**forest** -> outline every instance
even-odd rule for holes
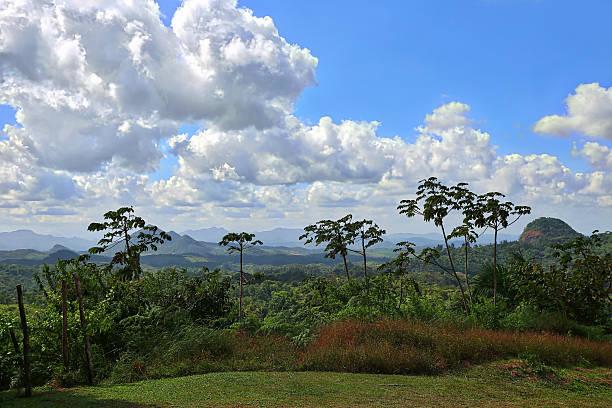
[[[271,265],[249,265],[249,255],[265,244],[250,232],[230,232],[217,244],[236,260],[225,268],[145,267],[141,261],[173,237],[138,216],[131,206],[104,213],[103,221],[93,222],[86,228],[101,235],[98,243],[85,254],[44,266],[1,265],[0,346],[0,389],[31,395],[33,387],[48,385],[64,388],[88,384],[118,384],[144,380],[224,371],[323,371],[365,373],[438,375],[489,362],[520,358],[535,375],[551,376],[561,367],[612,367],[612,233],[595,231],[588,237],[563,228],[546,218],[530,223],[518,242],[497,242],[498,234],[531,212],[531,208],[506,201],[501,193],[475,194],[465,182],[450,187],[433,177],[420,182],[414,198],[400,201],[397,217],[420,218],[440,231],[442,245],[422,248],[411,242],[400,242],[385,257],[376,252],[386,233],[371,219],[357,220],[350,214],[336,220],[321,220],[305,227],[300,240],[319,249],[331,263]],[[477,238],[487,230],[496,237],[491,245],[477,245]]]

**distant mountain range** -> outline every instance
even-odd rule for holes
[[[185,231],[182,235],[170,230],[172,240],[160,245],[157,252],[143,254],[142,261],[144,265],[156,267],[170,266],[191,267],[227,267],[236,263],[236,256],[230,256],[217,243],[228,230],[221,228],[209,228],[205,229]],[[0,264],[36,265],[53,264],[59,259],[71,259],[84,252],[95,243],[79,238],[70,238],[39,234],[26,230],[0,233]],[[263,241],[264,245],[249,249],[247,256],[247,263],[259,265],[278,265],[293,264],[336,263],[338,262],[324,257],[320,247],[309,246],[305,247],[298,239],[302,233],[302,229],[278,228],[273,230],[257,232],[257,237]],[[552,218],[540,218],[528,224],[521,236],[521,242],[564,240],[580,235],[563,221]],[[370,259],[374,261],[388,259],[392,254],[392,247],[399,241],[412,241],[419,247],[438,245],[442,243],[441,237],[436,233],[424,234],[396,233],[385,236],[384,242],[371,249]],[[112,254],[106,253],[92,257],[93,262],[107,263]],[[516,241],[517,237],[513,235],[499,234],[499,242]],[[479,240],[479,244],[484,245],[491,243],[493,236],[486,234]],[[361,262],[357,256],[350,255],[352,262]],[[455,241],[456,246],[462,245],[460,241]]]
[[[255,232],[256,237],[262,241],[266,246],[303,247],[303,241],[299,241],[299,236],[303,234],[303,229],[291,228],[276,228],[271,230]],[[384,242],[380,245],[383,247],[393,247],[397,242],[410,241],[414,243],[418,246],[434,246],[443,243],[440,233],[427,233],[423,234],[407,233],[392,233],[384,236]],[[184,231],[183,234],[188,235],[196,240],[215,243],[220,241],[223,236],[230,231],[223,228],[214,227],[201,229]],[[514,241],[518,239],[518,235],[508,234],[501,233],[498,237],[498,241]],[[485,234],[479,238],[478,244],[488,244],[493,242],[493,234]],[[460,240],[455,240],[456,245],[460,243]]]
[[[95,245],[94,241],[76,237],[64,237],[51,235],[39,234],[30,230],[19,230],[10,232],[0,232],[0,250],[7,250],[30,249],[43,252],[50,251],[54,246],[58,245],[77,252],[85,251]],[[170,253],[196,253],[204,246],[208,248],[216,248],[218,252],[223,250],[216,245],[229,230],[218,227],[185,231],[181,234],[172,231],[173,241],[164,245],[164,250]],[[303,241],[299,241],[299,236],[303,234],[303,230],[295,228],[277,228],[270,230],[255,232],[257,238],[264,242],[265,246],[272,247],[304,248]],[[397,242],[406,241],[414,242],[418,246],[433,246],[442,243],[440,234],[434,233],[421,234],[405,233],[386,234],[380,247],[387,248],[394,246]],[[500,234],[499,238],[500,242],[505,240],[510,241],[518,239],[516,235]],[[479,244],[487,244],[492,242],[492,235],[487,234],[479,239]]]
[[[96,243],[81,238],[73,237],[65,237],[39,234],[29,230],[17,230],[10,232],[0,232],[0,250],[32,249],[39,251],[48,251],[56,245],[60,245],[67,248],[78,251],[86,250]]]

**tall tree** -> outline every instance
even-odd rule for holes
[[[457,272],[450,249],[449,236],[446,232],[445,220],[449,213],[458,208],[456,201],[455,192],[445,185],[438,181],[437,177],[431,177],[427,179],[421,180],[417,188],[416,199],[401,200],[398,209],[400,213],[409,217],[421,216],[425,222],[429,222],[433,221],[434,225],[440,228],[443,236],[446,252],[450,266],[450,271],[461,291],[463,306],[467,314],[469,309],[467,295],[463,284]],[[436,256],[434,256],[435,250],[431,249],[428,253],[421,254],[430,260],[435,260]],[[441,267],[445,271],[448,269]]]
[[[366,250],[371,247],[383,241],[382,236],[387,232],[381,228],[371,220],[364,220],[353,222],[348,225],[349,232],[349,236],[359,241],[360,243],[360,250],[355,251],[350,249],[348,249],[361,255],[363,259],[364,276],[366,283],[366,289],[368,293],[368,299],[369,297],[369,281],[367,269],[367,261]]]
[[[472,292],[470,287],[469,272],[469,262],[468,258],[470,245],[476,242],[479,235],[475,232],[473,224],[468,220],[464,220],[464,224],[459,226],[455,227],[449,236],[449,239],[459,238],[463,239],[464,255],[464,269],[466,288],[468,295],[470,303],[472,303]]]
[[[255,238],[255,234],[244,232],[239,233],[229,233],[225,235],[219,243],[219,245],[226,247],[227,252],[231,254],[235,253],[239,253],[240,259],[239,305],[238,320],[241,320],[243,307],[243,286],[244,282],[243,259],[245,250],[258,245],[263,245],[262,241],[253,239]]]
[[[147,225],[143,218],[135,215],[133,207],[122,207],[114,211],[110,211],[104,214],[104,222],[98,223],[91,223],[88,227],[88,231],[105,231],[103,238],[98,241],[98,245],[89,249],[90,254],[98,254],[113,250],[117,247],[122,249],[115,252],[111,261],[110,267],[121,266],[120,275],[123,279],[138,279],[142,272],[140,258],[142,253],[150,250],[157,251],[159,245],[172,239],[170,235],[153,225]]]
[[[305,245],[312,243],[316,245],[326,244],[325,249],[325,257],[335,259],[338,255],[342,256],[344,269],[347,279],[350,280],[350,274],[348,268],[348,247],[354,243],[355,236],[354,231],[351,227],[353,215],[349,214],[337,220],[321,220],[304,228],[305,233],[298,238],[305,241]]]
[[[505,195],[498,192],[488,192],[488,193],[478,196],[471,213],[471,217],[477,227],[488,229],[492,229],[494,233],[493,256],[493,303],[496,304],[497,290],[497,243],[499,231],[507,228],[513,224],[524,215],[530,214],[531,208],[527,206],[518,206],[509,201],[502,201]]]

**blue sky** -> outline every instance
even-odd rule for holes
[[[581,83],[599,82],[604,88],[612,85],[612,24],[608,24],[612,11],[612,2],[603,0],[473,0],[395,1],[339,0],[331,1],[241,0],[238,4],[251,8],[257,16],[271,16],[280,32],[288,41],[310,49],[319,60],[317,71],[318,86],[306,89],[297,106],[297,114],[306,122],[315,122],[325,114],[337,121],[347,119],[381,121],[381,135],[390,136],[399,135],[412,141],[416,134],[414,129],[432,109],[446,102],[457,100],[471,105],[471,117],[492,135],[500,153],[549,153],[557,156],[575,171],[586,171],[587,163],[571,155],[572,143],[585,140],[581,135],[565,138],[533,134],[532,127],[540,117],[551,114],[564,114],[564,99]],[[169,20],[180,1],[159,1],[160,8]]]

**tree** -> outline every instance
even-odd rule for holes
[[[90,254],[100,254],[118,247],[123,249],[114,253],[110,264],[110,268],[120,264],[120,276],[124,279],[138,279],[142,272],[140,261],[141,254],[150,250],[157,251],[159,245],[172,239],[170,235],[153,225],[147,225],[143,219],[135,215],[133,207],[122,207],[114,211],[110,211],[104,214],[104,223],[91,223],[88,227],[88,231],[105,231],[103,238],[98,241],[98,245],[89,249]]]
[[[226,247],[227,252],[231,254],[235,253],[239,253],[240,257],[240,275],[239,288],[240,286],[239,303],[238,320],[240,320],[242,316],[243,302],[243,286],[244,282],[243,261],[244,251],[249,248],[259,245],[263,245],[262,241],[258,240],[254,240],[255,234],[244,232],[239,233],[229,233],[225,235],[219,243],[219,245]]]
[[[465,241],[463,242],[464,252],[464,268],[466,288],[470,302],[472,302],[472,292],[470,287],[469,274],[469,264],[468,257],[470,245],[476,242],[479,235],[475,232],[473,224],[468,220],[464,220],[464,224],[459,226],[455,227],[449,236],[449,239],[457,238],[461,238]]]
[[[463,238],[464,254],[464,268],[466,287],[470,303],[472,302],[472,292],[470,288],[469,277],[469,246],[477,241],[478,235],[475,230],[474,220],[475,218],[474,207],[478,196],[467,188],[468,183],[459,183],[449,189],[454,201],[453,209],[462,211],[463,217],[463,224],[454,228],[449,235],[448,239],[459,238]]]
[[[388,270],[395,275],[399,277],[400,286],[399,287],[400,292],[399,292],[397,309],[399,310],[403,302],[404,294],[404,278],[407,274],[410,262],[410,258],[415,256],[414,243],[410,242],[398,242],[395,249],[393,251],[398,255],[390,261],[380,265],[378,270]],[[411,282],[417,296],[421,297],[421,289],[414,277],[411,277]]]
[[[347,258],[348,254],[348,247],[354,243],[355,235],[351,225],[353,216],[349,214],[337,220],[322,220],[315,223],[304,228],[305,233],[298,238],[301,240],[305,240],[305,244],[315,243],[315,245],[326,244],[325,250],[325,257],[335,259],[339,254],[343,260],[344,269],[347,279],[350,280]]]
[[[497,242],[498,232],[509,227],[517,221],[521,216],[531,213],[531,208],[527,206],[515,206],[512,202],[508,201],[503,202],[501,201],[506,195],[498,192],[488,192],[488,193],[478,196],[469,213],[469,217],[473,220],[476,227],[483,228],[491,228],[494,232],[493,257],[493,304],[496,305],[497,289]]]
[[[348,225],[349,233],[350,237],[354,240],[356,237],[360,242],[361,250],[350,250],[361,255],[363,259],[364,277],[365,277],[367,294],[369,299],[369,283],[367,269],[367,262],[366,249],[371,247],[383,241],[382,237],[386,232],[371,220],[364,220],[353,222]]]
[[[451,253],[449,242],[449,235],[447,235],[445,227],[445,220],[451,211],[459,209],[457,201],[456,192],[443,184],[435,177],[431,177],[420,181],[416,194],[416,199],[401,200],[398,207],[399,213],[405,215],[410,218],[420,215],[426,223],[433,221],[435,226],[439,227],[442,233],[448,259],[450,265],[450,272],[455,279],[461,291],[464,310],[468,312],[468,301],[464,287],[455,267]],[[429,260],[434,262],[442,269],[448,272],[449,270],[436,262],[437,253],[433,250],[420,254]]]

